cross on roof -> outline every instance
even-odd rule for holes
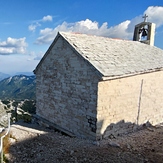
[[[146,22],[148,16],[146,14],[141,18],[144,18],[144,22]]]

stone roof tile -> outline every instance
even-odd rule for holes
[[[90,62],[103,76],[108,77],[122,76],[124,75],[142,73],[148,72],[152,70],[153,72],[154,70],[163,68],[163,50],[160,49],[154,46],[147,45],[136,41],[113,39],[105,37],[94,36],[92,35],[80,34],[60,32],[59,34],[65,39],[66,39],[73,48],[84,58]]]

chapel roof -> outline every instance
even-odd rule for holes
[[[128,76],[145,73],[162,70],[163,66],[163,50],[154,46],[152,46],[136,41],[124,40],[98,36],[84,34],[76,33],[59,32],[55,39],[38,65],[34,71],[35,74],[40,65],[46,57],[51,49],[55,44],[59,37],[62,37],[70,46],[73,50],[98,71],[100,75],[103,79],[110,79],[123,77]]]
[[[123,76],[127,76],[144,73],[161,70],[163,67],[163,50],[154,46],[152,46],[136,41],[125,40],[115,39],[104,37],[84,34],[59,32],[58,35],[62,36],[79,54],[99,71],[103,77],[115,78],[118,77]]]

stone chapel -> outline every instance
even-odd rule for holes
[[[154,24],[146,21],[145,21],[135,26],[133,41],[129,40],[122,40],[84,34],[59,32],[47,51],[39,63],[34,71],[36,75],[36,111],[38,119],[39,119],[60,130],[81,137],[94,140],[101,139],[114,135],[115,136],[130,132],[144,125],[150,124],[153,125],[163,122],[163,50],[154,46]]]

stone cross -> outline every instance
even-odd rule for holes
[[[144,18],[144,22],[146,22],[148,16],[146,14],[141,18]]]

